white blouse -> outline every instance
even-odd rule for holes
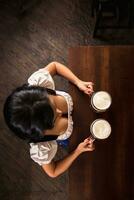
[[[33,160],[40,165],[46,164],[50,163],[55,156],[57,151],[58,145],[55,139],[53,141],[34,143],[30,143],[30,155]],[[52,77],[48,71],[46,69],[42,68],[32,74],[28,79],[29,86],[30,85],[37,85],[55,90],[55,86],[54,81]],[[68,107],[68,126],[66,131],[62,134],[57,137],[57,140],[64,140],[68,138],[69,138],[72,133],[73,129],[73,122],[71,114],[73,109],[73,102],[71,97],[68,93],[61,91],[56,91],[56,94],[64,97],[67,103]]]

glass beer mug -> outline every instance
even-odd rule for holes
[[[93,109],[97,112],[105,112],[110,106],[112,102],[112,99],[109,93],[105,91],[100,91],[93,93],[93,94],[91,98],[91,105]]]
[[[111,126],[108,121],[105,120],[100,118],[101,119],[96,119],[95,122],[94,120],[90,126],[90,131],[91,135],[90,133],[90,138],[94,141],[96,139],[105,139],[109,137],[111,133]]]

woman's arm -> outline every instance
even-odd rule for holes
[[[81,142],[75,150],[63,159],[56,162],[51,162],[50,164],[42,165],[42,167],[47,174],[51,177],[54,178],[58,176],[67,170],[76,158],[83,152],[89,151],[93,151],[94,150],[93,141],[89,138],[85,139],[82,143]]]
[[[64,77],[71,82],[76,85],[77,85],[77,83],[79,80],[79,78],[73,74],[73,72],[68,68],[64,65],[60,63],[56,62],[52,62],[46,66],[45,69],[47,69],[52,76],[54,76],[56,74],[60,75]]]
[[[81,90],[85,93],[87,94],[91,94],[93,91],[93,83],[91,82],[86,82],[81,80],[68,68],[64,65],[60,63],[56,62],[52,62],[46,66],[45,69],[47,69],[53,77],[56,74],[58,74],[64,77],[79,88]]]

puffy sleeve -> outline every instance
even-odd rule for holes
[[[30,85],[36,85],[48,88],[55,90],[55,85],[53,79],[48,70],[47,70],[43,68],[41,69],[40,69],[32,74],[28,79],[29,86]]]
[[[41,166],[41,165],[45,164],[49,164],[55,156],[57,151],[57,142],[55,141],[48,141],[48,142],[32,143],[30,143],[31,148],[30,149],[30,155],[32,159],[33,160]]]

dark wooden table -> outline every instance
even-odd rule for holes
[[[74,162],[69,171],[70,189],[70,200],[134,200],[134,162],[133,155],[134,133],[133,129],[134,125],[134,54],[134,46],[88,46],[86,47],[82,47],[70,48],[69,53],[69,66],[72,71],[83,80],[88,81],[93,81],[95,85],[94,86],[94,91],[104,90],[108,91],[112,97],[112,104],[110,108],[107,112],[100,114],[95,113],[90,106],[90,98],[77,90],[77,88],[71,84],[69,89],[74,101],[74,111],[73,115],[74,125],[74,131],[70,141],[70,152],[81,141],[89,135],[89,130],[91,122],[96,119],[101,117],[109,121],[112,127],[112,134],[108,139],[101,141],[95,141],[96,148],[94,152],[90,153],[84,153]]]

